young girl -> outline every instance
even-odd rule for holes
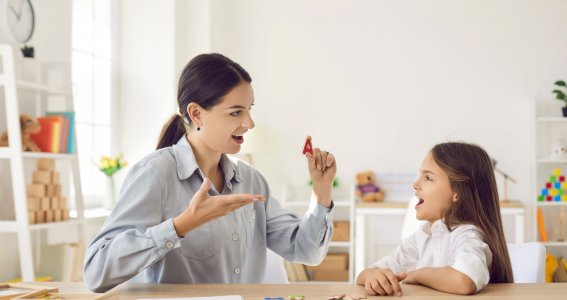
[[[491,159],[483,149],[476,145],[452,142],[435,145],[423,160],[418,179],[413,186],[419,201],[415,208],[417,219],[427,221],[421,229],[405,240],[387,256],[377,261],[358,276],[357,283],[364,286],[369,295],[403,295],[399,282],[425,285],[440,291],[457,294],[473,294],[479,291],[489,283],[513,283],[512,270],[502,225],[497,191]]]

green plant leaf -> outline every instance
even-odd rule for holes
[[[566,100],[566,94],[563,92],[559,90],[553,90],[552,93],[555,94],[557,99],[560,100]]]
[[[566,83],[564,82],[566,81],[560,80],[559,80],[555,82],[555,85],[560,86],[567,87]]]

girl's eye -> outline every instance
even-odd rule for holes
[[[241,112],[240,110],[232,112],[231,111],[230,115],[235,117],[239,115]]]
[[[429,175],[425,175],[427,176],[425,177],[427,181],[433,181],[431,177]]]

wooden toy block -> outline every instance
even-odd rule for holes
[[[39,202],[40,202],[39,208],[43,211],[49,210],[51,207],[50,198],[48,197],[42,197]]]
[[[48,222],[54,222],[54,211],[52,210],[48,210],[46,211],[45,212],[45,221]]]
[[[45,158],[41,158],[37,160],[37,168],[38,170],[49,171],[54,171],[55,169],[55,160],[53,159]]]
[[[35,219],[36,223],[45,223],[45,211],[41,210],[42,211],[36,211],[35,214]]]
[[[65,197],[59,197],[59,208],[62,209],[66,209],[67,207],[67,202]]]
[[[41,184],[31,184],[27,186],[27,196],[30,197],[44,197],[46,194],[46,189],[45,185]]]
[[[60,201],[59,197],[51,197],[50,200],[50,209],[54,210],[58,210],[60,208],[59,203],[60,205]]]
[[[28,210],[28,216],[29,224],[35,224],[36,222],[36,211],[34,211]]]
[[[55,222],[59,222],[62,221],[62,217],[63,215],[62,210],[57,209],[57,210],[52,211],[54,212],[54,220]]]
[[[61,186],[58,184],[48,184],[50,185],[46,185],[46,196],[51,197],[60,197],[61,195]]]
[[[67,209],[63,209],[63,213],[62,218],[63,221],[69,220],[69,210]]]
[[[34,171],[33,173],[32,180],[34,184],[51,184],[52,180],[52,173],[54,172],[46,171]]]
[[[52,174],[52,182],[50,183],[56,184],[60,184],[60,179],[59,172],[53,171]]]
[[[44,286],[28,284],[26,283],[0,283],[0,299],[7,299],[26,298],[27,296],[31,296],[36,294],[40,292],[49,292],[54,293],[58,292],[58,288],[52,288]]]
[[[37,211],[41,209],[40,202],[40,198],[32,197],[28,197],[27,200],[27,206],[28,210],[33,211]]]

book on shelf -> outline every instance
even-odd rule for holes
[[[539,206],[537,209],[537,219],[538,227],[540,234],[541,240],[542,242],[546,242],[548,241],[547,236],[547,234],[544,222],[542,210]]]
[[[41,126],[41,130],[37,133],[31,135],[31,139],[34,140],[42,152],[59,153],[75,153],[75,136],[74,131],[75,127],[74,114],[73,112],[52,112],[47,114],[47,116],[37,118],[37,119]]]

